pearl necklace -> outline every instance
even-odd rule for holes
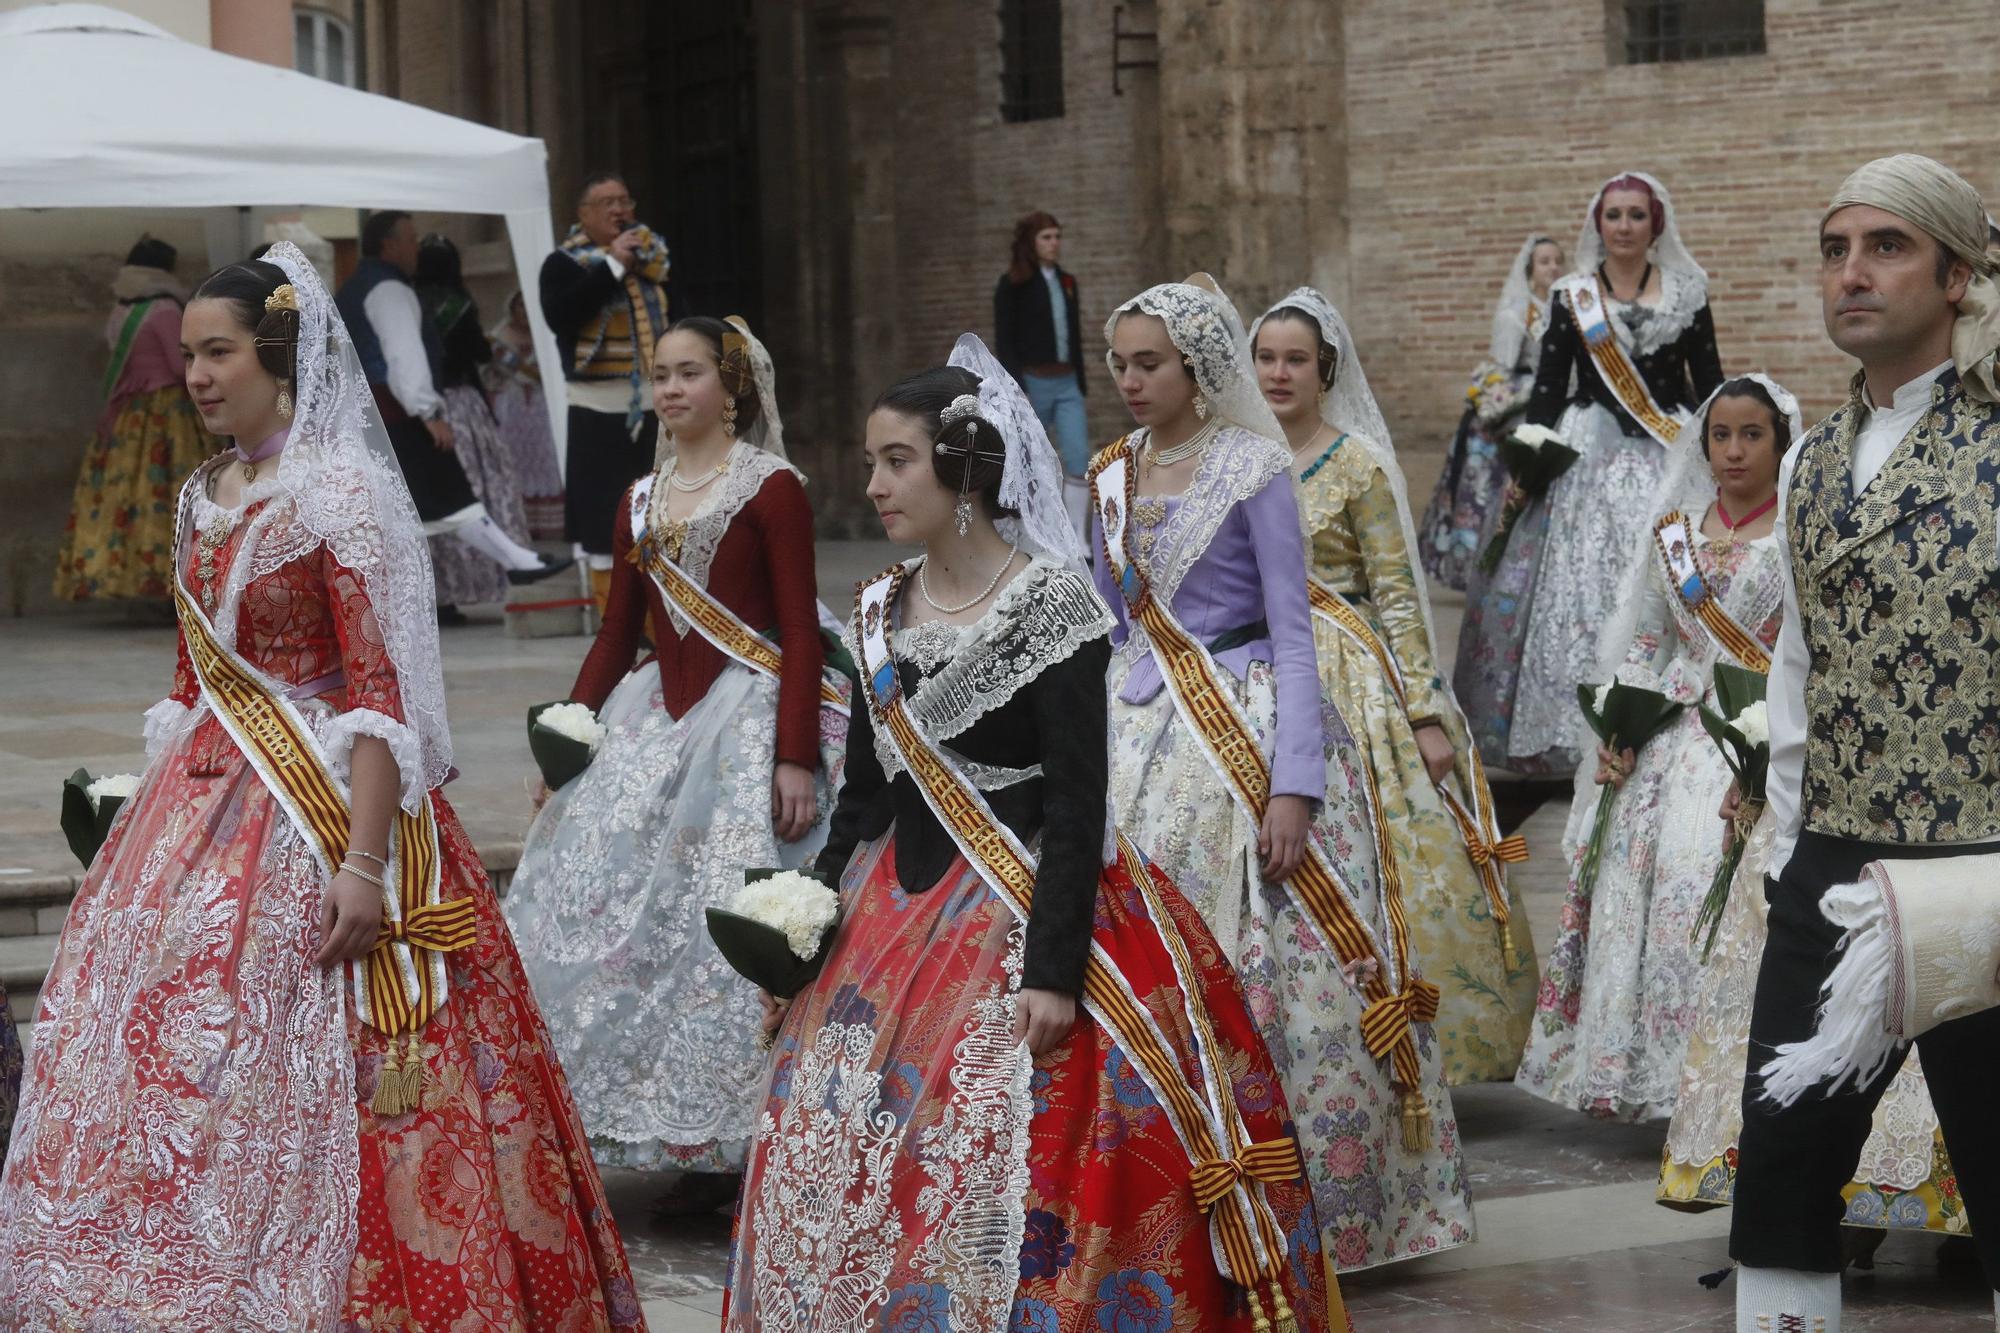
[[[1171,466],[1200,454],[1219,432],[1221,421],[1215,417],[1181,444],[1162,450],[1154,444],[1150,435],[1147,444],[1148,459],[1152,466],[1158,467]]]
[[[959,614],[982,602],[991,595],[1019,552],[1019,546],[1015,545],[989,582],[977,595],[966,601],[953,606],[942,605],[933,598],[928,589],[927,576],[928,557],[918,568],[918,584],[921,597],[931,609],[943,615]]]
[[[701,491],[711,484],[727,470],[730,461],[725,457],[724,461],[695,480],[683,480],[677,469],[669,473],[667,479],[673,489],[686,493],[691,493]]]

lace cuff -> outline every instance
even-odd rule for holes
[[[144,713],[144,738],[146,757],[149,764],[189,730],[194,710],[177,699],[169,698],[159,701]]]
[[[401,808],[414,813],[428,794],[421,750],[416,733],[404,723],[386,714],[370,708],[356,707],[329,717],[320,727],[320,739],[334,777],[342,783],[351,783],[351,756],[355,740],[361,736],[381,739],[388,745],[399,772]]]

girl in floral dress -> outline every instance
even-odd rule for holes
[[[891,539],[926,551],[861,585],[848,641],[864,677],[849,737],[848,776],[820,868],[842,873],[843,917],[819,978],[793,1002],[768,1004],[777,1047],[762,1126],[746,1176],[724,1328],[759,1333],[860,1329],[1166,1333],[1178,1329],[1347,1328],[1336,1301],[1330,1311],[1318,1232],[1274,1071],[1223,957],[1189,905],[1123,839],[1108,835],[1105,668],[1111,619],[1079,568],[1083,551],[1061,503],[1061,465],[1023,392],[975,336],[965,335],[947,365],[887,390],[867,422],[869,494]],[[1267,1237],[1260,1258],[1238,1248],[1241,1222]]]
[[[481,862],[439,789],[453,771],[427,559],[415,510],[394,469],[348,335],[306,257],[284,242],[264,260],[224,268],[196,290],[181,331],[189,390],[212,429],[236,447],[189,478],[174,557],[182,640],[171,695],[148,714],[149,765],[76,894],[43,995],[17,1135],[0,1184],[0,1307],[12,1329],[126,1328],[635,1330],[644,1326],[626,1261],[563,1078]]]
[[[1297,1119],[1328,1255],[1343,1272],[1446,1249],[1473,1239],[1470,1199],[1434,1027],[1438,989],[1419,974],[1398,895],[1385,889],[1376,849],[1385,838],[1360,747],[1319,681],[1291,453],[1259,389],[1241,320],[1206,275],[1150,289],[1119,308],[1107,327],[1112,374],[1140,429],[1100,452],[1092,467],[1099,527],[1095,576],[1118,621],[1111,667],[1114,802],[1132,838],[1192,900],[1237,968]]]

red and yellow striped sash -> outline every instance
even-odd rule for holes
[[[193,669],[210,708],[299,831],[330,878],[347,853],[351,824],[350,803],[300,712],[253,667],[220,643],[207,619],[178,577],[175,583],[176,607]],[[448,982],[442,954],[472,945],[476,935],[474,906],[470,898],[440,901],[441,875],[439,840],[431,804],[426,799],[415,814],[398,808],[388,849],[393,892],[386,894],[382,932],[356,976],[356,1004],[361,1021],[390,1036],[418,1030],[448,1000]]]
[[[1528,860],[1527,843],[1519,836],[1501,837],[1490,792],[1476,747],[1468,747],[1465,753],[1470,768],[1463,780],[1469,789],[1463,797],[1443,782],[1434,784],[1442,802],[1457,827],[1468,857],[1479,873],[1491,913],[1506,946],[1511,952],[1510,907],[1502,865]],[[1312,611],[1372,654],[1407,718],[1409,711],[1408,689],[1393,653],[1365,616],[1319,578],[1308,575],[1308,588]],[[1469,734],[1461,719],[1460,735]]]
[[[1684,424],[1678,417],[1660,408],[1609,323],[1609,311],[1594,275],[1579,279],[1567,292],[1587,350],[1599,373],[1626,411],[1662,445],[1674,445]],[[1602,336],[1593,336],[1600,329]]]
[[[1116,572],[1129,617],[1145,633],[1179,717],[1203,744],[1212,764],[1254,823],[1261,823],[1270,800],[1271,772],[1247,720],[1241,715],[1209,653],[1152,594],[1143,569],[1131,556],[1125,520],[1136,485],[1126,438],[1102,450],[1092,465],[1091,479],[1100,515],[1104,554]],[[1407,929],[1381,804],[1375,797],[1371,775],[1369,796],[1390,939],[1379,942],[1354,905],[1355,899],[1314,838],[1308,838],[1304,860],[1285,886],[1344,965],[1373,961],[1360,986],[1367,1003],[1362,1024],[1365,1045],[1373,1057],[1390,1060],[1395,1081],[1418,1100],[1412,1104],[1421,1111],[1421,1070],[1411,1025],[1435,1019],[1439,995],[1436,985],[1410,975]]]
[[[1744,668],[1768,675],[1772,659],[1760,641],[1727,612],[1694,561],[1693,521],[1677,509],[1659,517],[1654,528],[1655,547],[1667,584],[1680,604],[1706,629],[1717,645]]]
[[[1291,1139],[1250,1145],[1232,1100],[1206,1099],[1191,1084],[1167,1040],[1103,946],[1093,943],[1084,978],[1084,1006],[1111,1032],[1160,1101],[1192,1162],[1191,1185],[1212,1224],[1227,1278],[1243,1286],[1275,1285],[1285,1260],[1285,1240],[1267,1201],[1252,1182],[1292,1180],[1303,1174],[1303,1164]],[[993,813],[983,796],[929,739],[909,712],[888,648],[889,618],[904,579],[901,565],[858,589],[856,658],[862,665],[871,717],[890,739],[931,810],[977,872],[1024,923],[1031,912],[1036,870],[1034,857]],[[1185,949],[1136,848],[1121,836],[1118,849],[1126,870],[1142,894],[1181,975],[1190,1024],[1209,1053],[1208,1082],[1224,1092],[1230,1087],[1228,1071],[1213,1068],[1214,1034]]]

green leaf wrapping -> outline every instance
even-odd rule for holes
[[[708,933],[726,962],[738,973],[778,999],[792,999],[819,975],[840,924],[839,916],[829,924],[812,959],[801,960],[793,953],[783,930],[726,909],[711,907],[704,909]],[[751,868],[744,871],[746,885],[784,872],[773,868]],[[800,870],[802,874],[837,888],[832,876],[809,870]]]
[[[527,714],[529,746],[548,790],[553,792],[579,776],[590,763],[595,751],[587,744],[536,724],[544,711],[569,701],[558,700],[531,706]]]

